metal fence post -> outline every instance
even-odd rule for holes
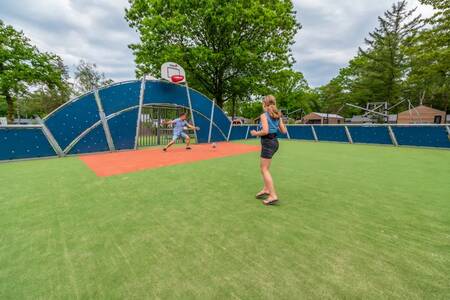
[[[390,125],[386,126],[388,127],[388,131],[392,142],[394,146],[399,146],[399,145],[396,138],[395,133],[393,131],[391,126]]]
[[[41,126],[43,132],[48,141],[56,153],[59,157],[65,156],[65,154],[64,152],[56,140],[51,132],[47,127],[44,122],[40,117],[36,117],[36,119],[39,123]]]
[[[291,140],[290,134],[289,133],[288,126],[286,123],[286,128],[287,134],[286,134],[288,138],[288,140]]]
[[[210,124],[208,138],[208,143],[212,142],[211,141],[212,129],[213,125],[214,111],[215,106],[215,102],[213,99],[212,104],[212,106],[210,118]]]
[[[229,142],[231,134],[231,133],[233,126],[232,122],[230,122],[230,125],[227,137],[227,142]]]
[[[192,120],[193,126],[196,127],[195,122],[195,120],[193,112],[192,104],[190,94],[189,85],[188,87],[188,83],[186,80],[185,84],[188,101],[190,112]],[[195,128],[194,132],[195,138],[196,143],[199,143],[197,136],[197,131]]]
[[[247,126],[247,128],[245,140],[249,139],[248,138],[249,130],[250,130],[250,126]]]
[[[353,144],[353,140],[350,132],[347,126],[344,126],[347,137],[350,144]]]
[[[318,137],[314,128],[315,127],[311,125],[311,128],[313,136],[315,141],[318,142],[319,141]]]
[[[139,133],[141,116],[142,112],[143,103],[145,90],[145,85],[146,81],[145,76],[146,78],[145,74],[142,79],[140,91],[139,102],[138,114],[137,118],[136,131],[135,142],[134,149],[136,150],[138,146]]]
[[[448,134],[450,136],[450,126],[449,125],[444,126],[446,127]],[[450,138],[450,137],[449,137]]]
[[[94,92],[94,96],[97,104],[99,114],[102,124],[106,138],[109,150],[111,151],[115,151],[115,148],[113,140],[110,131],[109,127],[104,110],[102,104],[99,94],[98,90],[97,88]]]

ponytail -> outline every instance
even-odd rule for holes
[[[264,106],[272,119],[280,119],[282,116],[281,112],[277,109],[276,103],[276,99],[273,95],[269,95],[264,98],[263,103]]]

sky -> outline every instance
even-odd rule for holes
[[[129,27],[124,18],[124,8],[128,6],[128,0],[18,0],[14,1],[0,0],[0,19],[25,33],[40,50],[52,52],[62,57],[71,70],[82,59],[97,64],[99,70],[105,73],[107,77],[118,81],[131,79],[135,77],[134,57],[127,45],[140,41],[137,33]],[[304,73],[311,86],[319,86],[325,84],[339,72],[357,52],[358,47],[362,45],[365,37],[377,26],[377,17],[392,6],[393,0],[294,0],[298,20],[303,26],[295,38],[292,50],[296,63],[293,68]],[[428,16],[432,13],[432,8],[419,5],[418,13]],[[418,0],[410,0],[410,7],[418,5]]]

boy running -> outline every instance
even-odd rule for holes
[[[173,136],[172,141],[162,150],[165,151],[175,143],[178,138],[184,138],[186,142],[186,150],[191,150],[190,143],[190,139],[189,135],[184,132],[184,128],[187,127],[194,130],[199,130],[198,126],[197,128],[193,126],[186,121],[187,119],[187,114],[185,113],[181,113],[179,117],[179,118],[176,119],[171,121],[165,122],[166,125],[171,124],[173,125]]]

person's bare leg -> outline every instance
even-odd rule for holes
[[[186,137],[185,139],[186,143],[186,148],[189,148],[190,144],[190,137]]]
[[[278,199],[271,174],[270,171],[271,159],[267,159],[261,158],[261,171],[263,176],[265,187],[265,189],[267,189],[269,193],[269,196],[268,199],[264,202],[269,203],[274,200]]]
[[[169,142],[168,146],[167,144],[165,148],[164,146],[164,151],[165,151],[175,143],[175,140],[171,140],[173,141]]]
[[[256,196],[257,198],[262,197],[266,195],[270,195],[270,190],[266,183],[265,177],[264,175],[264,171],[263,171],[266,167],[264,166],[265,162],[266,164],[265,159],[261,158],[260,162],[260,166],[261,174],[263,178],[264,185],[262,189]],[[270,160],[269,162],[269,167],[270,165]]]

